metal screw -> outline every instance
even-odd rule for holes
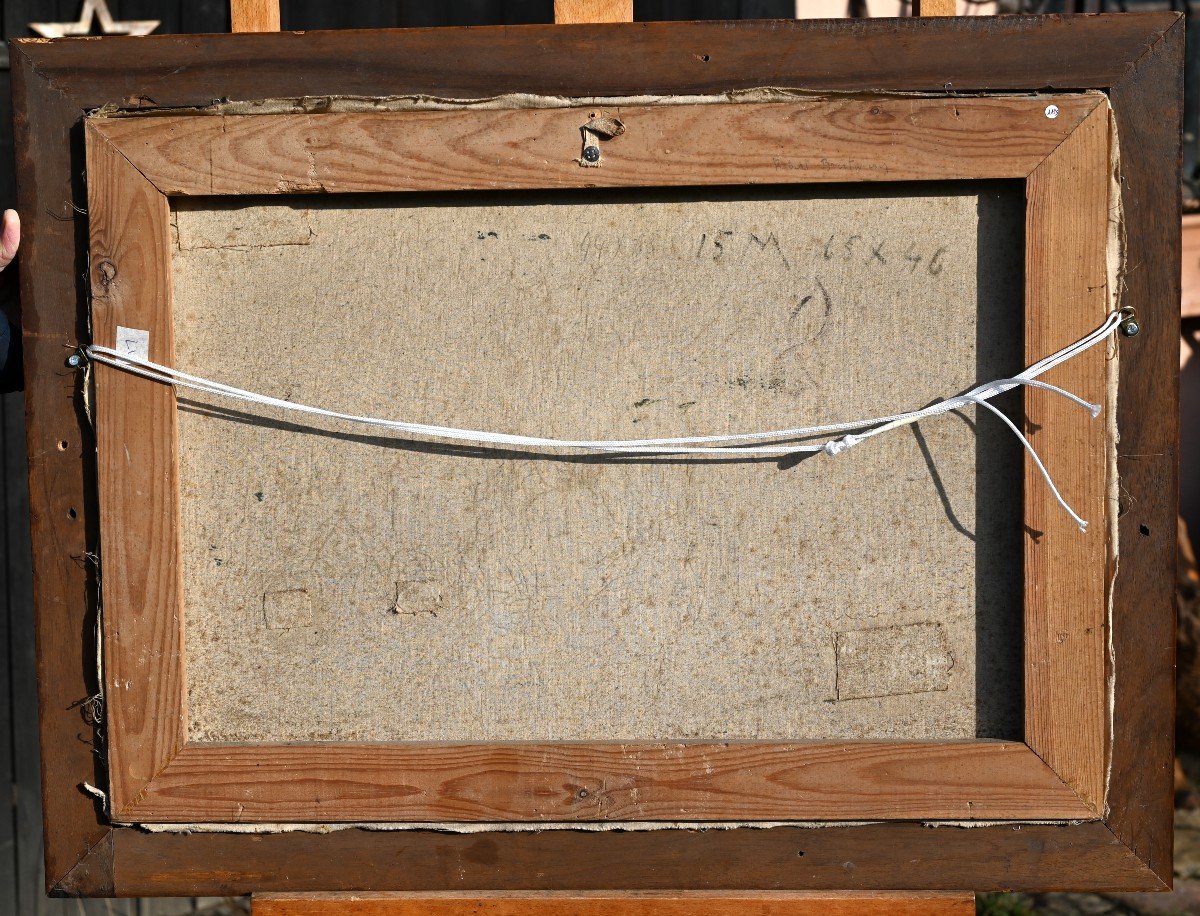
[[[599,160],[601,154],[599,148],[595,146],[585,146],[582,153],[583,158],[585,161],[593,163]]]
[[[83,357],[78,353],[74,353],[67,357],[66,364],[72,368],[77,368],[83,364]]]
[[[1140,333],[1140,325],[1134,320],[1128,320],[1121,325],[1122,333],[1127,337],[1133,337]]]
[[[1058,117],[1060,111],[1057,105],[1052,104],[1045,107],[1045,114],[1047,118],[1054,119]]]

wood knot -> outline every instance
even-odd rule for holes
[[[99,284],[107,291],[117,274],[117,267],[112,261],[106,258],[99,261],[96,267],[96,272]]]

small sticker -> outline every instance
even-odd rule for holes
[[[149,361],[149,331],[147,330],[118,326],[117,331],[115,349],[119,355],[145,361]]]

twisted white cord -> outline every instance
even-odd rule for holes
[[[1114,311],[1091,333],[1010,378],[995,380],[920,409],[892,415],[839,423],[736,434],[625,440],[575,440],[537,437],[433,425],[344,413],[273,397],[198,377],[157,363],[94,344],[84,351],[92,360],[174,387],[199,391],[231,400],[352,423],[382,428],[422,438],[539,449],[564,449],[624,454],[709,455],[750,457],[781,456],[820,452],[833,456],[875,435],[974,404],[986,407],[1003,421],[1024,445],[1058,503],[1084,531],[1088,525],[1065,501],[1033,447],[1015,424],[989,402],[991,398],[1022,385],[1054,392],[1089,410],[1097,418],[1102,408],[1049,383],[1038,380],[1039,376],[1107,338],[1123,321],[1120,312]],[[734,444],[767,440],[794,440],[839,433],[847,434],[818,443],[777,442],[766,445]]]

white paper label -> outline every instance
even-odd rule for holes
[[[118,326],[117,330],[115,350],[121,355],[145,361],[149,361],[149,331],[147,330]]]

